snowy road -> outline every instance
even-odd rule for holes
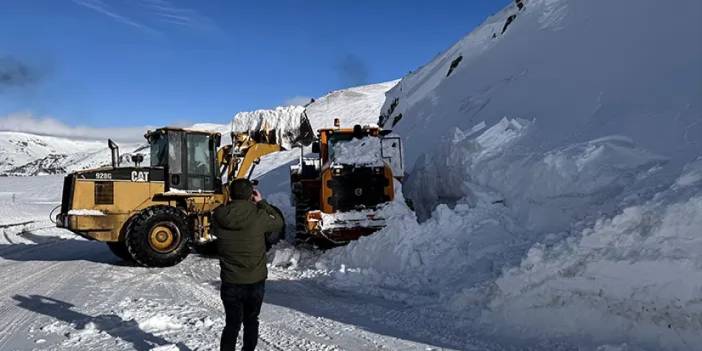
[[[56,177],[0,178],[1,225],[33,220],[31,224],[1,229],[0,250],[0,350],[151,350],[213,350],[218,348],[218,338],[223,322],[223,312],[218,293],[218,261],[193,254],[178,266],[165,269],[149,269],[127,265],[111,254],[104,244],[81,239],[51,226],[46,214],[57,202],[60,178]],[[266,289],[266,297],[262,312],[260,350],[421,350],[464,349],[466,335],[453,320],[401,304],[367,296],[332,290],[309,280],[300,280],[285,269],[272,267]]]

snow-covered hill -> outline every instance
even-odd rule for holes
[[[396,80],[382,83],[350,88],[331,92],[318,99],[307,107],[307,114],[314,130],[327,127],[333,127],[334,118],[339,118],[342,127],[352,127],[357,124],[363,125],[368,124],[375,124],[380,113],[380,108],[383,104],[385,100],[385,93],[400,81]]]
[[[0,175],[39,175],[64,173],[82,169],[102,166],[110,163],[110,152],[106,141],[88,140],[78,140],[62,137],[45,136],[19,132],[0,131]],[[140,147],[138,143],[120,145],[122,152],[135,150]]]

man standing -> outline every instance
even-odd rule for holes
[[[226,324],[221,337],[221,351],[235,351],[236,340],[243,321],[244,330],[242,351],[255,350],[258,338],[258,319],[264,295],[265,281],[267,277],[265,233],[270,232],[278,232],[282,230],[283,220],[279,212],[264,200],[259,192],[255,190],[251,182],[245,179],[237,179],[232,181],[229,187],[231,202],[216,209],[213,215],[213,225],[221,267],[221,295],[226,315]]]

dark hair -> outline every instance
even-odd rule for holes
[[[245,179],[234,179],[229,185],[229,195],[232,200],[246,200],[250,199],[253,193],[253,184],[249,180]]]

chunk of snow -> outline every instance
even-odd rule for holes
[[[336,141],[329,146],[333,149],[332,164],[351,165],[371,167],[379,167],[385,165],[381,153],[381,149],[380,138],[374,137],[365,137],[360,139],[354,138],[348,141]]]
[[[321,213],[321,218],[320,229],[327,230],[343,228],[364,227],[381,227],[385,225],[385,221],[380,216],[381,211],[371,210],[358,210],[356,211],[352,211],[329,213]]]
[[[178,351],[181,349],[175,344],[168,344],[166,345],[161,345],[150,349],[150,351]]]
[[[188,193],[187,191],[171,187],[170,189],[169,187],[169,191],[163,193],[163,195],[187,195]]]
[[[155,332],[167,330],[180,329],[184,326],[172,317],[167,315],[159,314],[148,318],[144,320],[139,320],[139,328],[147,332]]]
[[[81,216],[105,216],[105,213],[99,210],[89,209],[72,209],[74,210],[69,210],[68,215]]]

